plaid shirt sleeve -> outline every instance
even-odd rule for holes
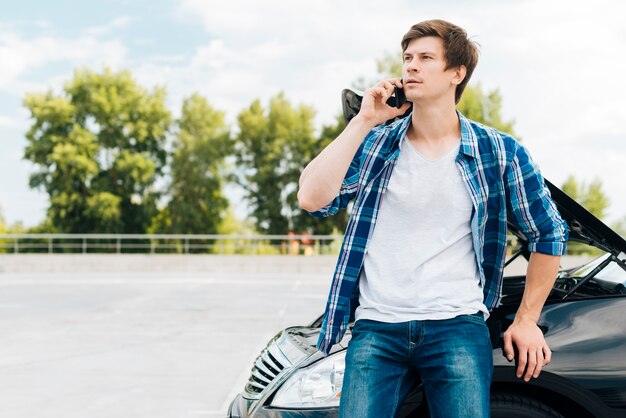
[[[528,240],[528,251],[552,255],[561,255],[565,254],[566,244],[569,236],[566,222],[562,218],[555,205],[538,167],[531,158],[526,148],[518,142],[514,141],[514,152],[504,172],[504,177],[506,192],[508,199],[507,204],[513,216],[512,221],[517,225]]]
[[[345,176],[337,196],[330,202],[319,210],[312,212],[307,212],[311,215],[318,218],[327,217],[335,214],[341,209],[346,208],[348,204],[356,195],[359,185],[360,164],[361,154],[362,154],[367,137],[373,134],[374,130],[372,130],[361,143],[353,158]]]

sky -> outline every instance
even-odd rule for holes
[[[214,107],[225,112],[227,121],[234,128],[237,114],[258,98],[264,106],[282,90],[293,105],[306,104],[316,109],[315,128],[332,123],[340,110],[340,92],[360,77],[376,78],[376,61],[389,53],[400,55],[400,40],[414,23],[435,18],[447,20],[464,28],[471,39],[479,44],[480,58],[470,84],[479,83],[486,92],[497,88],[502,96],[502,113],[505,120],[515,120],[514,129],[547,179],[560,186],[570,174],[587,183],[599,178],[610,203],[605,220],[609,223],[626,217],[626,107],[622,103],[626,95],[626,24],[626,3],[615,1],[544,0],[486,1],[442,0],[435,2],[392,0],[381,2],[365,0],[328,1],[266,0],[180,0],[34,1],[5,2],[0,9],[0,208],[8,225],[19,221],[32,227],[44,219],[49,200],[46,193],[28,188],[29,176],[36,168],[23,158],[30,118],[21,101],[27,92],[62,91],[63,84],[73,77],[74,68],[85,67],[101,72],[105,65],[115,70],[129,69],[138,83],[150,90],[155,85],[167,86],[167,104],[174,116],[179,116],[182,101],[196,91],[205,96]],[[225,190],[241,219],[246,213],[241,190],[232,186]]]

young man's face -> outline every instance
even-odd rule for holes
[[[403,55],[403,73],[404,91],[407,99],[413,102],[427,102],[435,100],[439,100],[443,97],[450,97],[454,103],[456,85],[460,83],[465,74],[464,67],[458,68],[451,68],[445,71],[446,63],[444,52],[444,44],[442,38],[431,36],[411,40]],[[412,79],[418,82],[412,83]]]

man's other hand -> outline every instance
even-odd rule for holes
[[[551,359],[551,352],[544,338],[542,331],[533,320],[527,319],[518,319],[517,317],[503,335],[504,345],[504,353],[508,361],[512,361],[515,357],[513,343],[518,350],[518,363],[516,374],[518,378],[523,377],[527,383],[531,376],[537,379],[543,367],[549,363]]]

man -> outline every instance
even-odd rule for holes
[[[485,322],[491,310],[500,304],[506,237],[507,208],[529,241],[530,258],[525,292],[514,321],[504,334],[504,352],[510,362],[518,349],[518,377],[528,381],[550,362],[551,353],[536,322],[555,280],[568,237],[567,226],[558,213],[538,169],[523,146],[508,134],[467,119],[455,109],[476,65],[479,53],[462,28],[439,19],[414,24],[403,38],[403,83],[397,79],[384,80],[365,91],[359,114],[352,119],[341,134],[307,165],[301,176],[298,197],[300,206],[316,217],[331,216],[355,199],[334,276],[317,346],[326,356],[341,339],[352,316],[356,319],[346,356],[346,365],[339,411],[339,417],[394,417],[413,380],[421,377],[431,417],[489,417],[489,390],[493,367],[491,342]],[[395,86],[401,87],[413,107],[410,115],[385,126],[385,121],[404,114],[411,105],[407,103],[398,109],[385,105]]]

